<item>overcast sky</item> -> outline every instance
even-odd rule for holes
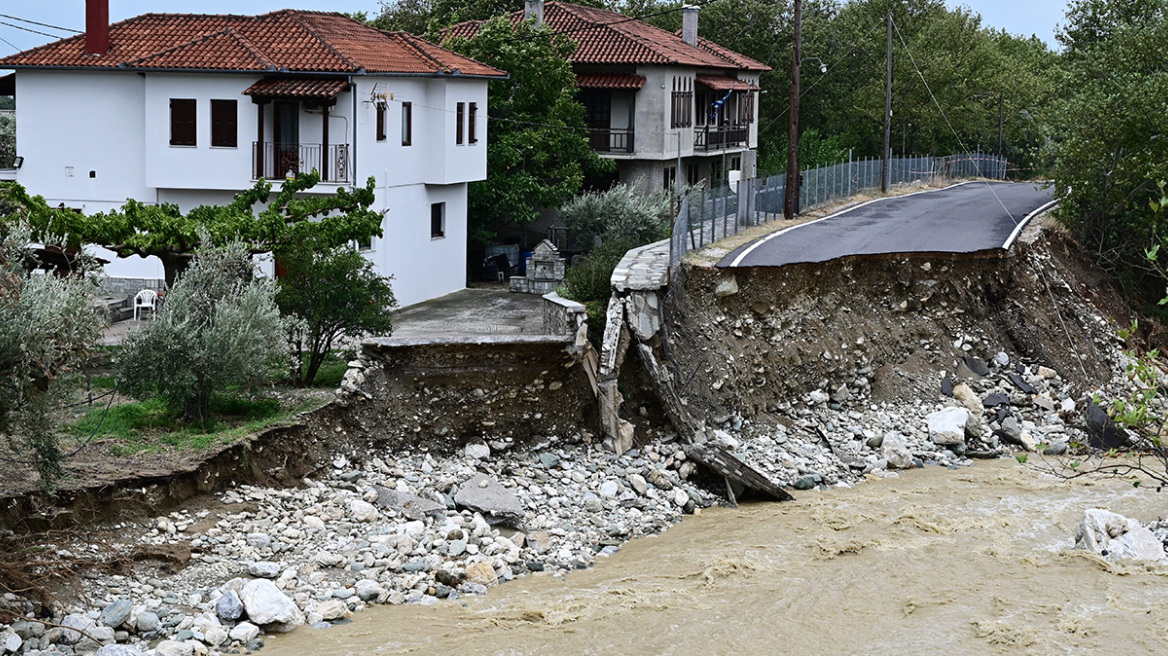
[[[85,0],[41,0],[34,2],[0,1],[0,56],[37,46],[73,34],[64,30],[31,25],[11,18],[24,19],[79,31],[84,30],[85,18]],[[258,14],[285,8],[376,12],[379,6],[378,0],[110,0],[111,22],[150,12]],[[1052,48],[1057,46],[1053,37],[1055,26],[1063,20],[1067,0],[945,0],[952,7],[964,5],[981,14],[984,24],[1026,36],[1035,34],[1047,42]],[[20,29],[16,25],[45,34],[40,34]]]

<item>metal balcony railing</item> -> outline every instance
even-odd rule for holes
[[[591,148],[595,151],[601,153],[634,153],[634,134],[632,129],[594,128],[589,128],[589,140]]]
[[[266,142],[253,142],[253,179],[284,179],[290,174],[294,175],[316,169],[320,175],[321,182],[342,183],[350,182],[349,158],[350,150],[348,144],[331,144],[324,148],[321,144]]]
[[[749,127],[745,125],[725,125],[723,126],[711,126],[697,127],[694,132],[695,136],[694,146],[696,150],[714,150],[737,147],[746,145],[749,137]]]

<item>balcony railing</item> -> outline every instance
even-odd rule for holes
[[[745,125],[725,125],[723,126],[712,126],[696,127],[694,147],[698,150],[715,150],[743,146],[747,145],[749,134],[749,127]]]
[[[253,142],[253,179],[285,179],[290,173],[294,175],[316,169],[320,175],[321,182],[342,183],[349,183],[349,146],[345,144],[331,144],[324,148],[321,144],[266,142]]]
[[[590,128],[589,133],[590,146],[594,151],[602,153],[634,153],[634,134],[632,129]]]

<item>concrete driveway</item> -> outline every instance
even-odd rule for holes
[[[718,263],[717,267],[779,267],[791,264],[824,262],[847,256],[910,253],[967,253],[1008,248],[1031,217],[1053,205],[1053,189],[1033,183],[1016,183],[975,181],[940,189],[870,201],[831,216],[772,234],[736,249]]]

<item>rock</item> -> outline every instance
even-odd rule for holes
[[[369,503],[359,499],[351,499],[349,502],[349,511],[351,516],[358,522],[372,522],[378,519],[380,515],[376,507]]]
[[[19,652],[25,640],[15,633],[10,633],[5,636],[3,643],[3,648],[7,651],[13,653]]]
[[[95,652],[95,656],[143,656],[143,652],[138,647],[131,645],[112,644],[103,646]]]
[[[1136,521],[1106,510],[1098,509],[1088,509],[1077,528],[1075,538],[1075,548],[1090,550],[1110,560],[1117,559],[1125,559],[1149,561],[1166,561],[1168,558],[1163,545],[1153,532]]]
[[[99,616],[99,621],[106,626],[114,628],[120,627],[129,620],[133,606],[132,600],[124,598],[119,598],[104,609]]]
[[[626,480],[631,488],[639,495],[644,496],[648,490],[648,484],[644,477],[639,474],[634,473],[627,476]]]
[[[258,532],[248,534],[246,538],[247,544],[257,549],[266,549],[271,547],[271,536],[265,533]]]
[[[970,356],[965,356],[963,360],[964,364],[970,371],[978,376],[984,377],[990,375],[990,370],[984,361]]]
[[[1004,367],[1009,365],[1010,361],[1009,355],[1004,352],[998,352],[994,357],[994,362],[998,365]]]
[[[817,389],[809,393],[810,402],[815,405],[823,404],[830,400],[830,395],[823,391]]]
[[[260,633],[260,629],[254,624],[245,621],[240,623],[231,629],[229,633],[229,638],[242,643],[246,643],[258,637]]]
[[[943,395],[951,397],[953,396],[954,383],[950,377],[947,374],[943,379],[941,383],[941,391]]]
[[[138,633],[143,634],[149,634],[158,630],[160,626],[160,621],[158,615],[153,612],[147,611],[140,612],[135,621],[135,628]]]
[[[494,569],[490,564],[483,562],[469,564],[466,568],[466,580],[470,582],[489,587],[496,585],[498,583],[498,579]]]
[[[1020,391],[1026,394],[1034,395],[1038,393],[1038,390],[1024,379],[1019,374],[1011,373],[1007,377],[1013,385]]]
[[[560,464],[561,459],[557,454],[548,452],[543,452],[539,454],[540,464],[546,469],[550,469],[555,467]]]
[[[1002,432],[1007,440],[1020,445],[1022,431],[1018,420],[1015,416],[1010,416],[1001,421]]]
[[[929,435],[934,444],[945,446],[957,444],[964,444],[966,424],[969,418],[969,411],[964,408],[950,407],[927,416],[927,420]]]
[[[1040,378],[1047,379],[1052,379],[1057,377],[1057,373],[1054,370],[1044,366],[1039,366],[1036,371],[1036,373]]]
[[[479,460],[485,460],[489,458],[491,454],[490,448],[485,442],[479,441],[474,441],[466,444],[464,448],[464,456]]]
[[[911,469],[915,467],[912,451],[908,447],[903,437],[898,432],[889,432],[883,437],[882,444],[882,455],[887,460],[889,467],[899,469]]]
[[[601,498],[613,498],[619,493],[619,486],[617,482],[612,480],[608,480],[601,483],[598,493]]]
[[[357,597],[366,603],[375,603],[389,595],[384,588],[372,581],[366,581],[357,583]]]
[[[214,626],[209,628],[208,628],[204,635],[205,641],[209,646],[218,647],[228,641],[229,637],[229,633],[225,628],[218,626]]]
[[[1068,443],[1064,440],[1056,440],[1051,442],[1043,452],[1044,455],[1051,456],[1060,456],[1065,455],[1068,451]]]
[[[975,416],[979,417],[984,414],[985,409],[981,401],[969,386],[965,383],[958,383],[953,390],[953,397]]]
[[[685,507],[691,500],[690,495],[684,490],[680,488],[675,488],[673,496],[673,503],[679,507]]]
[[[303,518],[303,523],[308,529],[317,530],[322,530],[326,527],[324,521],[318,517],[312,515],[308,515]]]
[[[733,274],[725,274],[720,276],[716,285],[714,292],[716,298],[722,298],[739,293],[739,287],[736,278]]]
[[[324,620],[335,620],[350,617],[352,614],[345,602],[339,599],[329,599],[318,604],[315,611],[320,614]]]
[[[880,449],[882,446],[885,439],[885,435],[877,434],[867,439],[866,444],[869,448],[876,449]]]
[[[157,656],[194,656],[194,646],[188,643],[169,640],[165,640],[155,645],[154,650]]]
[[[235,590],[228,590],[220,597],[216,603],[216,613],[218,617],[225,620],[232,621],[239,619],[243,615],[244,607],[240,598]]]
[[[265,561],[249,562],[247,566],[248,573],[252,576],[260,578],[275,579],[280,575],[280,569],[279,565],[273,562]]]
[[[1008,405],[1010,401],[1008,395],[1001,393],[990,393],[981,401],[983,408],[992,408],[1000,406]]]
[[[82,634],[78,630],[88,633],[94,622],[87,617],[79,614],[69,614],[61,621],[62,629],[60,636],[60,642],[64,644],[71,645],[75,644],[83,638]]]
[[[797,490],[810,490],[816,486],[816,478],[812,475],[803,475],[796,479],[792,486]]]
[[[1118,425],[1110,418],[1104,409],[1092,402],[1088,406],[1086,412],[1086,419],[1089,444],[1095,448],[1105,450],[1124,446],[1126,439]]]
[[[667,491],[673,489],[673,484],[665,474],[658,469],[654,468],[649,468],[645,475],[647,481],[655,487],[661,490]]]
[[[837,403],[842,403],[850,399],[851,395],[850,391],[846,385],[841,385],[833,391],[830,396],[831,400]]]
[[[304,618],[302,613],[293,601],[282,593],[269,579],[255,579],[245,585],[239,595],[240,599],[249,618],[253,623],[260,625],[276,624],[289,625],[303,624]]]
[[[499,520],[513,521],[522,519],[525,514],[524,506],[517,496],[494,479],[481,474],[477,474],[462,484],[454,497],[456,505],[491,516]]]

